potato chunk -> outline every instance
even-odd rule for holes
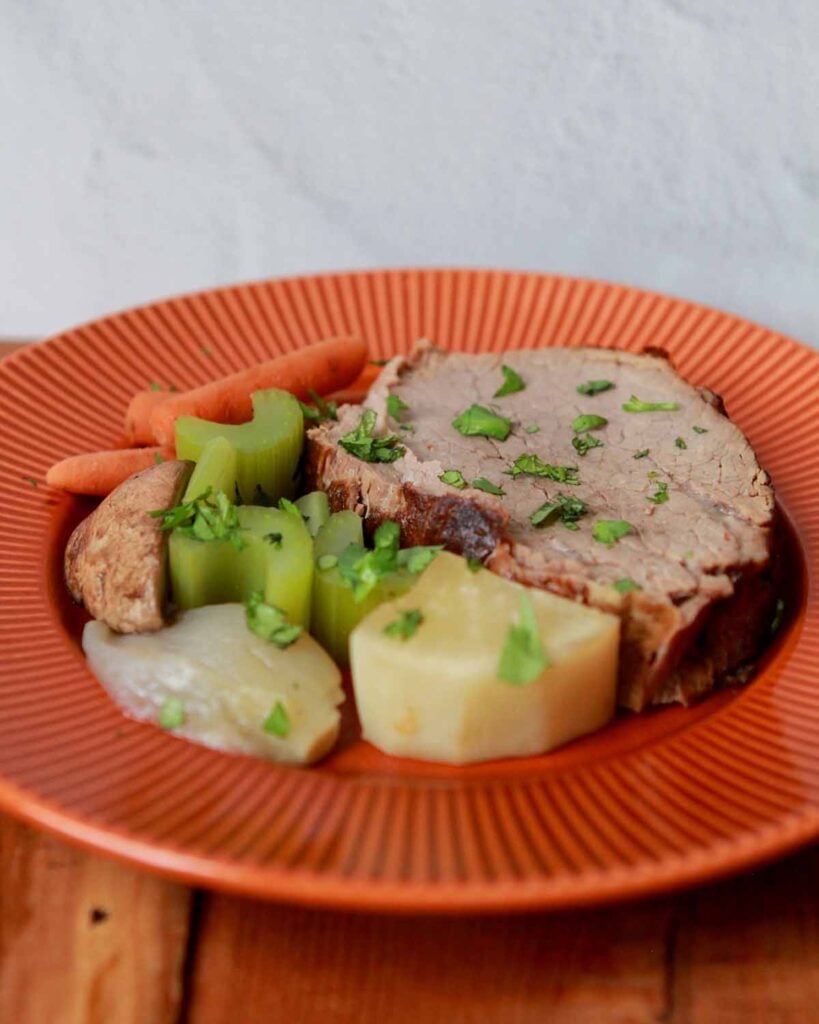
[[[99,621],[86,624],[82,644],[93,672],[116,702],[132,717],[164,724],[179,735],[214,748],[264,757],[276,761],[306,764],[324,755],[334,745],[339,729],[339,706],[343,700],[340,671],[316,642],[304,632],[291,646],[282,649],[248,630],[243,605],[227,604],[198,608],[180,614],[175,623],[156,632],[129,636],[115,634]]]
[[[163,625],[166,588],[167,534],[160,531],[160,521],[148,514],[151,510],[175,506],[193,467],[185,461],[169,460],[135,474],[121,484],[73,531],[65,550],[64,571],[67,586],[74,600],[84,605],[91,615],[119,632],[128,633],[156,630]]]
[[[352,632],[350,646],[355,696],[365,738],[386,753],[454,764],[542,753],[605,724],[614,713],[619,633],[619,618],[538,590],[528,589],[482,569],[472,572],[463,558],[441,552],[410,592],[373,610]],[[535,680],[520,686],[498,678],[499,661],[510,626],[517,625],[523,594],[529,596],[541,642],[550,663]],[[407,639],[383,631],[405,611],[420,610],[422,622]]]

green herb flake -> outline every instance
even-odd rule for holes
[[[399,420],[401,413],[407,411],[410,407],[400,397],[394,394],[390,394],[387,399],[387,410],[389,415],[395,420]]]
[[[493,397],[497,398],[501,397],[524,390],[526,385],[518,373],[512,368],[507,365],[502,365],[501,370],[503,377],[503,383],[494,394]]]
[[[571,466],[562,466],[545,463],[539,456],[532,454],[524,454],[517,458],[508,472],[514,478],[523,475],[527,475],[547,478],[559,483],[565,483],[571,485],[576,485],[580,483],[577,467]]]
[[[305,518],[295,503],[285,497],[281,497],[279,500],[277,505],[278,509],[296,517],[302,522],[303,522]]]
[[[687,444],[684,439],[680,436],[675,438],[675,445],[678,449],[683,450],[687,450]]]
[[[679,409],[679,404],[675,402],[645,402],[631,394],[629,401],[622,405],[623,411],[634,413],[644,413],[660,411],[675,411]]]
[[[633,458],[636,460],[641,459],[647,457],[650,453],[650,449],[645,449],[639,450],[633,454]]]
[[[34,477],[25,475],[20,478],[32,487],[37,488],[39,485],[39,481]]]
[[[615,386],[613,382],[608,380],[591,380],[579,385],[575,388],[579,394],[586,395],[595,395],[611,389]]]
[[[510,433],[512,428],[511,420],[498,414],[487,408],[477,404],[473,404],[452,421],[452,426],[464,436],[482,436],[502,441],[506,440]]]
[[[299,401],[304,418],[310,422],[317,423],[327,420],[338,420],[337,403],[332,400],[326,400],[319,395],[314,389],[308,389],[308,394],[312,401],[312,405]]]
[[[287,710],[281,701],[277,701],[269,714],[263,723],[263,730],[268,733],[283,738],[289,735],[291,728],[291,722]]]
[[[369,361],[371,365],[382,367],[386,365],[390,361],[387,359],[374,359]]]
[[[579,435],[575,435],[572,439],[572,445],[580,457],[584,457],[589,450],[595,448],[604,446],[603,442],[590,433]]]
[[[214,494],[210,486],[202,494],[191,500],[170,508],[153,510],[148,513],[151,517],[161,519],[160,530],[164,532],[174,530],[184,535],[203,542],[216,541],[229,541],[236,551],[242,551],[246,546],[246,542],[241,535],[241,528],[236,507],[224,493],[219,491]]]
[[[462,489],[467,487],[468,483],[461,472],[452,468],[451,470],[447,470],[437,478],[444,483],[457,489]]]
[[[608,420],[604,417],[594,414],[581,414],[572,421],[572,429],[576,434],[583,433],[588,431],[600,429],[608,424]]]
[[[617,580],[613,583],[613,587],[621,594],[626,594],[633,591],[638,591],[643,588],[635,581],[629,577],[625,577]]]
[[[417,546],[399,550],[400,528],[396,522],[386,521],[379,526],[374,535],[374,548],[370,550],[358,544],[350,544],[338,555],[338,566],[343,582],[353,591],[353,598],[356,603],[362,602],[384,577],[401,569],[412,574],[417,574],[427,567],[443,546]]]
[[[707,428],[704,428],[700,426],[694,425],[692,428],[694,432],[701,435],[709,432]]]
[[[772,636],[777,633],[781,627],[785,613],[785,601],[781,598],[777,598],[773,615],[770,626],[770,632]]]
[[[401,639],[403,641],[410,639],[417,631],[420,626],[423,622],[423,615],[419,609],[410,609],[399,614],[399,617],[388,624],[384,627],[383,632],[388,637]]]
[[[281,548],[283,540],[283,535],[279,532],[271,532],[264,535],[263,539],[267,543],[278,548]]]
[[[369,409],[364,411],[358,426],[352,431],[340,438],[339,443],[346,451],[363,461],[374,463],[391,463],[402,457],[407,450],[399,444],[399,438],[392,433],[380,438],[373,437],[372,433],[376,420],[376,415],[374,411]]]
[[[323,554],[317,560],[317,567],[321,570],[328,570],[337,566],[339,560],[337,555],[331,554]]]
[[[255,592],[245,601],[246,621],[248,628],[257,635],[283,650],[295,642],[302,633],[302,627],[297,624],[290,623],[284,611],[274,605],[266,603],[262,592]]]
[[[397,560],[399,568],[403,568],[412,574],[417,574],[423,571],[443,548],[443,545],[431,545],[429,546],[416,546],[398,551]]]
[[[485,478],[481,477],[473,480],[471,486],[474,488],[496,496],[505,496],[505,491]]]
[[[481,559],[476,557],[467,557],[466,561],[468,569],[472,572],[475,573],[484,568],[483,563]]]
[[[162,385],[156,381],[151,381],[148,386],[150,390],[155,392],[159,392],[163,390]]]
[[[669,500],[668,485],[665,481],[658,481],[656,485],[656,490],[654,494],[646,496],[648,501],[656,505],[664,504]]]
[[[212,356],[212,351],[210,347],[206,345],[200,345],[200,352],[204,357],[209,358]]]
[[[538,433],[541,429],[539,425],[535,424],[529,425],[524,427],[525,433],[530,434],[534,434]]]
[[[186,719],[184,705],[181,699],[177,697],[171,696],[165,699],[159,711],[158,718],[159,725],[164,729],[169,730],[174,730],[182,726]]]
[[[581,500],[575,497],[559,493],[554,500],[546,502],[530,515],[529,519],[533,526],[544,526],[559,520],[567,529],[574,531],[579,529],[577,521],[587,514],[588,510],[587,505]]]
[[[536,680],[551,663],[543,648],[534,610],[529,595],[524,592],[521,597],[517,623],[510,624],[501,653],[496,673],[499,680],[512,685],[526,685]]]
[[[593,531],[593,536],[595,540],[610,547],[617,543],[620,539],[628,534],[633,532],[633,527],[629,522],[622,520],[599,520],[594,524]]]
[[[162,464],[165,460],[163,456],[157,451],[154,455],[154,461],[156,465]]]

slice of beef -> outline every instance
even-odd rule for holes
[[[447,353],[421,341],[410,356],[391,360],[371,390],[364,405],[378,412],[375,433],[396,432],[406,453],[394,463],[365,463],[337,443],[360,422],[361,406],[342,407],[338,421],[312,429],[308,436],[307,473],[310,484],[328,490],[333,508],[356,508],[371,529],[387,518],[401,522],[404,544],[444,543],[449,549],[482,558],[494,572],[622,615],[620,704],[634,709],[671,701],[689,702],[733,674],[757,654],[773,602],[771,571],[775,524],[774,493],[746,438],[725,414],[719,396],[684,382],[664,356],[599,349],[541,349],[477,355]],[[507,440],[461,435],[451,422],[474,402],[491,408],[513,421]],[[559,494],[580,498],[589,509],[573,532],[558,521],[533,527],[529,516]],[[508,475],[520,455],[536,455],[547,464],[576,467],[579,481],[575,486],[532,475]],[[603,443],[580,456],[572,444],[574,419],[585,412],[607,418],[607,424],[591,434]],[[440,475],[454,468],[471,482],[481,477],[504,489],[504,497],[495,497],[471,486],[460,490],[441,482]],[[610,546],[593,538],[597,520],[624,520],[632,531]],[[502,364],[512,367],[525,381],[525,389],[497,398]],[[633,395],[646,402],[678,403],[674,411],[628,412],[621,407]],[[408,407],[400,416],[406,430],[387,414],[387,396],[396,394]],[[578,393],[577,385],[602,378],[615,386],[592,396]],[[622,593],[626,579],[640,588]]]

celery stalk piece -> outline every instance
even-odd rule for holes
[[[319,568],[317,563],[313,586],[312,619],[311,633],[342,668],[349,664],[348,639],[351,632],[366,615],[384,601],[402,594],[415,582],[415,578],[403,571],[392,573],[382,579],[365,599],[359,603],[354,600],[353,593],[344,581],[337,567]],[[316,563],[325,556],[339,556],[350,544],[363,545],[362,520],[354,511],[342,511],[331,515],[315,538]]]
[[[321,491],[313,491],[297,499],[294,503],[305,519],[311,536],[315,538],[320,529],[328,520],[330,516],[329,502],[327,494]]]
[[[169,566],[173,599],[179,608],[186,609],[208,604],[242,602],[255,592],[263,592],[266,601],[282,609],[294,623],[309,627],[313,568],[313,543],[304,521],[291,512],[257,506],[240,506],[237,510],[245,547],[238,551],[228,540],[204,541],[173,531],[169,539]]]
[[[177,458],[198,461],[207,443],[215,437],[225,438],[235,449],[237,460],[235,489],[243,503],[259,502],[259,492],[274,504],[281,497],[292,497],[295,490],[295,478],[304,438],[303,415],[298,402],[291,394],[277,389],[269,389],[252,394],[253,420],[239,425],[216,423],[195,417],[185,416],[177,418],[175,429]],[[234,498],[234,489],[225,490],[229,497]]]
[[[217,436],[206,443],[196,464],[182,498],[183,502],[192,501],[206,492],[209,486],[215,494],[221,490],[233,502],[237,473],[237,453],[232,444],[225,437]]]

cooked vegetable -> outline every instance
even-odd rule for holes
[[[327,397],[338,405],[347,404],[362,404],[370,388],[379,375],[384,364],[370,361],[366,364],[357,378],[344,388],[334,391]]]
[[[178,529],[171,531],[169,542],[171,589],[175,603],[183,610],[207,604],[247,601],[255,593],[262,593],[264,601],[282,610],[293,623],[307,628],[309,624],[313,568],[313,542],[301,515],[278,509],[255,506],[241,506],[235,509],[242,546],[239,551],[229,539],[199,539]]]
[[[329,502],[327,494],[321,491],[313,491],[297,499],[294,504],[306,522],[310,534],[314,539],[323,525],[328,521],[330,514]]]
[[[350,643],[354,689],[364,737],[386,753],[459,764],[508,756],[539,754],[606,723],[614,712],[619,632],[619,619],[543,591],[530,590],[489,572],[472,572],[463,558],[443,552],[436,559],[410,592],[375,609],[354,629]],[[407,642],[399,642],[383,630],[413,609],[420,613],[423,624]],[[511,642],[515,652],[502,658],[512,629],[520,630]],[[515,680],[499,678],[499,670]]]
[[[479,477],[472,481],[471,486],[474,488],[496,496],[505,496],[505,492],[502,488],[483,477]]]
[[[165,460],[174,460],[174,449],[166,446],[103,451],[71,456],[53,465],[46,473],[45,482],[50,486],[80,494],[99,496],[106,496],[135,473],[155,466],[157,454]]]
[[[523,475],[529,475],[547,478],[557,482],[573,485],[580,484],[577,467],[569,466],[552,465],[544,462],[539,456],[532,454],[525,454],[518,457],[513,464],[509,473],[514,478]]]
[[[385,635],[403,640],[407,640],[414,636],[423,621],[423,616],[419,609],[411,609],[406,611],[401,612],[397,619],[389,623],[384,627],[383,631]]]
[[[237,476],[238,454],[233,444],[225,437],[220,435],[212,438],[203,446],[183,496],[183,502],[190,502],[209,491],[215,493],[222,492],[231,499],[235,498]]]
[[[506,365],[502,365],[501,370],[503,377],[503,383],[494,394],[493,397],[497,398],[521,391],[525,389],[525,383],[519,374],[512,368]]]
[[[303,417],[298,401],[286,391],[271,389],[255,392],[252,397],[253,420],[236,426],[182,415],[176,422],[176,448],[180,458],[199,460],[207,443],[215,437],[224,437],[236,451],[236,488],[244,503],[259,502],[261,496],[275,503],[282,495],[290,496],[294,493],[296,471],[303,444]],[[233,495],[232,487],[227,493]]]
[[[575,435],[572,439],[572,445],[581,457],[585,456],[589,449],[604,446],[603,442],[590,433],[579,435]]]
[[[409,406],[398,396],[394,394],[389,394],[386,403],[389,416],[399,422],[402,412],[409,411]]]
[[[647,500],[656,505],[663,504],[669,500],[668,487],[668,483],[659,480],[656,485],[656,490],[654,494],[647,496]]]
[[[512,427],[511,420],[498,414],[487,408],[478,404],[473,404],[452,421],[452,426],[460,433],[465,436],[482,436],[499,440],[505,442],[511,431]]]
[[[572,430],[576,433],[583,433],[588,431],[600,429],[608,424],[607,418],[594,414],[581,414],[574,419],[572,423]]]
[[[646,402],[641,400],[634,395],[631,395],[630,400],[622,405],[622,409],[627,412],[635,413],[639,413],[661,411],[675,411],[679,409],[679,404],[676,402]]]
[[[633,528],[631,524],[623,520],[598,520],[594,525],[592,534],[595,540],[608,546],[611,547],[627,534],[633,532]]]
[[[455,469],[447,470],[438,477],[444,483],[457,489],[463,489],[467,487],[468,483],[461,472]]]
[[[246,622],[250,630],[280,648],[285,649],[298,639],[302,632],[302,626],[289,622],[285,613],[279,608],[266,602],[261,592],[252,593],[245,602]]]
[[[314,389],[311,388],[307,390],[310,398],[310,403],[299,401],[305,421],[311,424],[316,423],[316,424],[328,419],[337,420],[337,403],[333,400],[326,400],[316,393]]]
[[[578,393],[585,395],[595,395],[615,387],[614,382],[607,380],[591,380],[582,384],[578,385],[576,389]]]
[[[360,339],[352,337],[341,337],[325,340],[290,352],[189,391],[172,396],[157,406],[150,417],[150,425],[156,439],[161,443],[168,443],[174,437],[174,424],[180,416],[190,416],[226,424],[240,424],[250,419],[254,412],[251,395],[261,390],[275,388],[289,392],[302,401],[308,397],[311,389],[323,395],[347,386],[360,374],[367,361],[367,345]]]
[[[586,515],[588,510],[586,504],[578,498],[559,493],[555,499],[546,502],[530,515],[529,519],[533,526],[543,526],[558,520],[568,529],[574,531],[578,530],[577,521]]]
[[[625,577],[615,581],[613,585],[614,587],[619,593],[624,594],[634,591],[641,590],[642,588],[638,583],[629,577]]]
[[[160,629],[163,623],[166,588],[166,535],[161,531],[159,519],[149,517],[148,512],[158,506],[171,506],[177,501],[190,473],[190,464],[178,461],[167,461],[136,474],[120,485],[74,530],[65,549],[64,566],[66,583],[75,601],[82,603],[93,617],[106,623],[114,630],[129,633]]]
[[[309,763],[326,754],[337,738],[340,718],[338,708],[343,700],[339,670],[316,642],[304,632],[285,650],[252,633],[245,624],[245,609],[239,604],[224,604],[181,613],[173,624],[155,633],[129,637],[117,636],[97,621],[86,624],[82,642],[92,670],[113,698],[134,718],[156,723],[183,737],[219,749],[265,757],[278,762]]]
[[[173,392],[160,388],[149,388],[135,394],[132,398],[126,411],[124,425],[126,437],[132,445],[153,445],[155,441],[155,436],[150,424],[150,419],[157,406],[168,399]]]

